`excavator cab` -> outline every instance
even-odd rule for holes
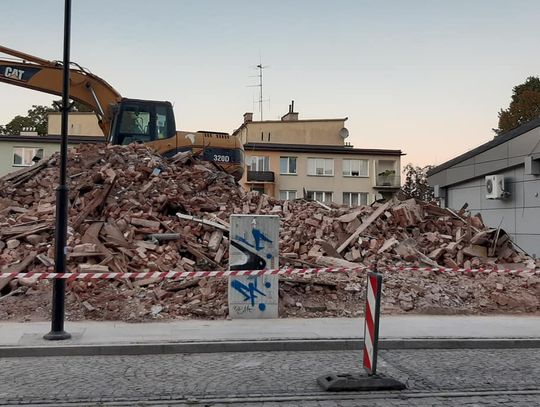
[[[154,101],[123,98],[115,108],[114,117],[112,124],[110,143],[115,144],[127,145],[134,142],[147,144],[155,141],[173,138],[176,136],[176,128],[173,110],[170,102]]]

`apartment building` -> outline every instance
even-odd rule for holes
[[[391,197],[400,187],[401,150],[371,149],[355,148],[345,141],[349,134],[344,125],[348,118],[299,120],[299,112],[294,112],[294,101],[289,107],[289,111],[279,120],[253,121],[252,113],[245,113],[243,123],[233,134],[241,138],[245,150],[247,170],[241,182],[246,189],[258,191],[280,199],[308,198],[328,203],[332,202],[354,206],[373,203],[374,199]]]
[[[68,134],[71,136],[88,136],[103,137],[103,132],[99,126],[97,118],[94,112],[70,112],[68,118]],[[61,135],[61,112],[50,112],[48,115],[48,124],[47,126],[49,135]]]
[[[60,150],[61,141],[60,132],[60,113],[56,112],[51,112],[48,116],[48,135],[40,136],[32,129],[28,129],[17,135],[0,135],[0,177],[6,174],[34,164],[38,160],[48,157]],[[69,145],[76,145],[82,143],[104,143],[105,141],[103,134],[97,123],[94,113],[76,112],[69,113],[68,125]]]

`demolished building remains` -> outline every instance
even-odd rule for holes
[[[516,248],[503,230],[485,227],[480,216],[413,200],[386,202],[352,208],[303,200],[281,201],[256,192],[246,192],[227,174],[210,162],[200,161],[190,153],[180,153],[168,161],[143,145],[117,146],[81,145],[69,151],[70,203],[68,241],[68,270],[72,272],[103,272],[224,270],[228,268],[228,221],[231,213],[280,215],[280,264],[294,267],[377,267],[384,275],[383,312],[475,313],[494,312],[538,312],[540,308],[540,277],[532,271],[536,266],[535,260]],[[227,316],[226,279],[208,278],[163,281],[158,278],[133,280],[121,279],[110,281],[69,281],[67,319],[82,318],[136,320],[155,318],[185,318],[190,317],[223,318]],[[58,154],[0,179],[0,271],[5,272],[41,272],[54,270],[53,243]],[[352,316],[361,313],[365,272],[280,277],[280,316]],[[22,319],[47,318],[50,283],[33,278],[0,278],[0,319]],[[417,266],[459,268],[520,269],[516,272],[469,273],[460,271],[398,271],[401,266]]]

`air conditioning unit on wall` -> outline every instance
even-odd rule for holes
[[[489,175],[485,177],[485,190],[487,199],[501,199],[509,195],[504,189],[504,175]]]

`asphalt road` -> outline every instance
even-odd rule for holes
[[[326,373],[352,373],[360,371],[361,354],[357,351],[293,352],[259,352],[118,356],[31,357],[0,359],[0,405],[95,406],[233,406],[379,406],[384,407],[421,406],[540,406],[540,349],[500,349],[496,350],[389,350],[379,352],[379,372],[407,383],[407,391],[391,393],[328,393],[320,390],[315,378]]]

